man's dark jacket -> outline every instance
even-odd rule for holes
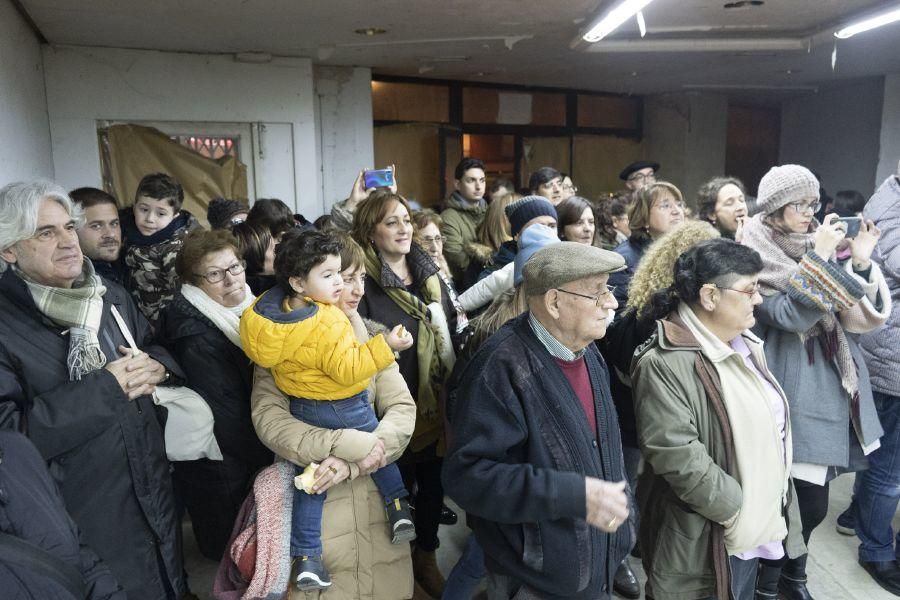
[[[606,368],[593,343],[584,353],[593,389],[598,435],[593,434],[578,398],[555,359],[534,335],[526,313],[506,324],[480,348],[463,374],[454,411],[452,444],[444,464],[443,480],[446,492],[470,515],[470,524],[485,553],[488,570],[511,577],[542,598],[595,599],[610,596],[614,573],[632,545],[633,533],[629,522],[611,536],[586,524],[585,476],[616,482],[625,479],[617,419],[610,395]]]
[[[39,558],[30,558],[22,563],[0,562],[0,589],[3,597],[30,600],[126,600],[125,594],[106,565],[102,563],[94,551],[80,542],[78,529],[65,510],[63,499],[48,472],[41,456],[29,440],[15,431],[0,430],[0,532],[30,544]],[[79,575],[85,595],[78,598],[71,593],[61,578],[49,576],[34,560],[57,561]],[[28,553],[17,552],[23,559]]]
[[[23,429],[41,453],[63,496],[68,511],[82,533],[84,542],[91,546],[109,567],[131,600],[161,600],[174,595],[179,598],[185,591],[172,482],[164,444],[163,429],[150,395],[130,401],[111,372],[103,368],[87,374],[79,381],[70,381],[66,364],[69,336],[39,313],[23,280],[8,267],[0,277],[0,428]],[[140,347],[180,379],[183,373],[163,348],[145,345],[151,330],[125,289],[107,280],[99,338],[101,347],[109,362],[120,356],[117,346],[128,346],[109,309],[115,305]]]

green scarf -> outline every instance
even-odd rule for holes
[[[437,272],[425,279],[420,288],[426,303],[402,288],[382,286],[386,294],[406,313],[420,322],[417,340],[417,355],[419,370],[417,405],[418,412],[424,419],[438,415],[438,396],[446,374],[437,345],[439,342],[426,304],[441,302],[441,288]],[[377,277],[381,282],[382,262],[375,248],[370,245],[365,248],[365,268],[370,277]]]
[[[98,334],[101,322],[103,307],[102,297],[107,290],[89,260],[85,259],[82,275],[70,288],[51,287],[37,283],[27,276],[21,270],[16,269],[17,274],[25,281],[38,310],[53,323],[68,328],[70,341],[67,362],[70,380],[80,380],[84,375],[105,366],[107,359],[100,347]]]

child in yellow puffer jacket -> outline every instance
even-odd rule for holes
[[[383,335],[377,335],[364,344],[358,343],[348,318],[334,303],[339,301],[344,286],[341,274],[341,241],[332,235],[317,231],[287,232],[277,249],[274,266],[277,286],[264,293],[243,314],[240,321],[240,335],[244,350],[255,363],[271,370],[278,388],[290,397],[290,414],[311,425],[333,429],[355,429],[370,432],[379,424],[368,399],[369,379],[394,361],[394,351],[409,349],[413,337],[400,326]],[[291,583],[302,591],[327,588],[331,581],[322,559],[321,526],[325,493],[309,493],[295,489],[291,525]],[[415,536],[405,488],[397,465],[389,464],[371,474],[384,500],[391,526],[392,544],[410,542]]]

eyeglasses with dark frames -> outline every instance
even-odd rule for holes
[[[598,308],[602,305],[603,301],[615,292],[616,286],[605,285],[606,291],[596,296],[588,295],[570,291],[560,288],[555,288],[560,292],[583,298],[592,300]]]
[[[226,272],[234,276],[236,276],[244,272],[246,264],[244,260],[241,260],[224,269],[215,269],[203,274],[196,274],[201,277],[202,277],[211,284],[215,284],[224,280]]]

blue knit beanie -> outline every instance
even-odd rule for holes
[[[525,264],[531,256],[539,250],[551,244],[560,242],[556,232],[549,227],[540,224],[536,224],[525,229],[518,241],[519,249],[514,260],[514,284],[519,285],[523,280],[523,269]]]
[[[542,196],[530,195],[522,198],[508,205],[505,209],[506,214],[511,224],[511,235],[517,236],[527,222],[539,216],[550,216],[556,219],[557,215],[556,209],[551,202]]]

